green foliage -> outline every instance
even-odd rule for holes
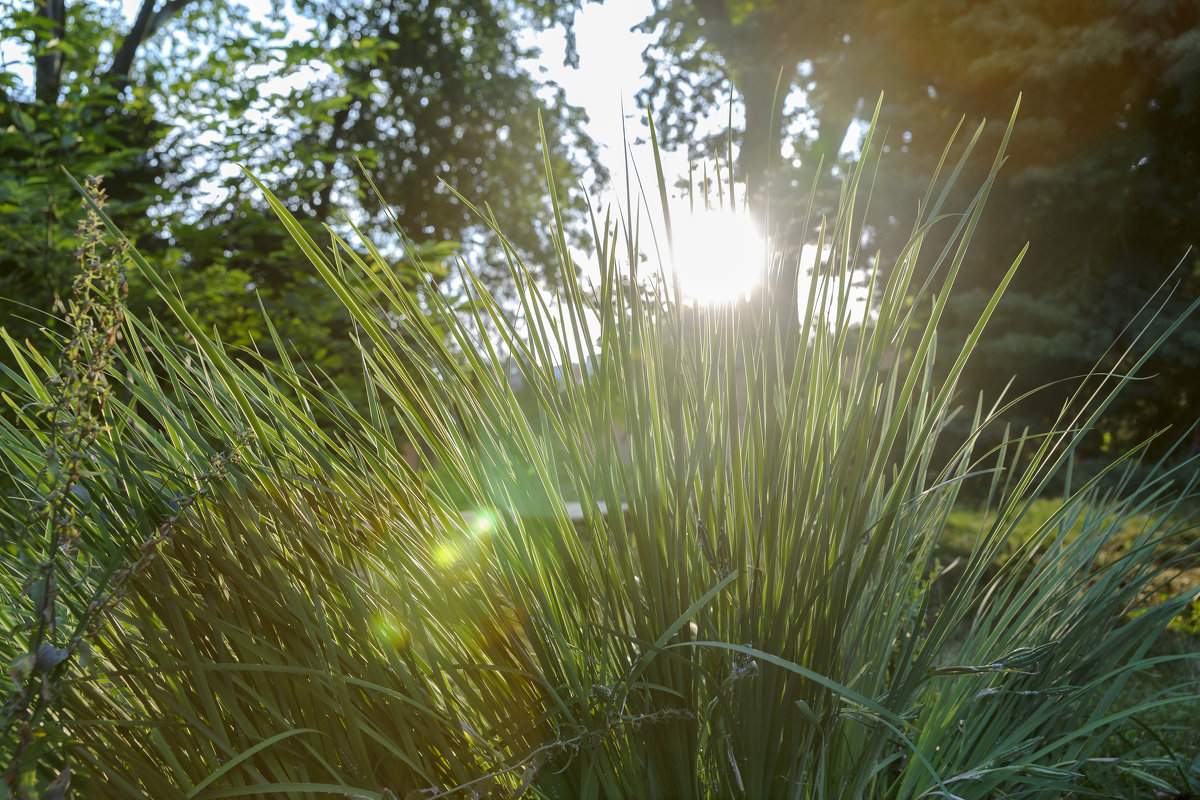
[[[1189,656],[1196,648],[1196,631],[1180,635],[1168,635],[1155,648],[1156,664],[1144,673],[1135,677],[1119,702],[1119,709],[1135,709],[1132,724],[1113,731],[1103,746],[1101,757],[1114,757],[1113,766],[1103,780],[1112,792],[1122,792],[1124,796],[1144,796],[1148,789],[1158,795],[1189,797],[1200,788],[1200,744],[1194,723],[1195,701],[1180,694],[1184,686],[1196,684],[1197,662]]]
[[[74,676],[53,705],[77,784],[88,797],[348,796],[373,799],[491,793],[543,797],[1056,797],[1094,787],[1115,769],[1151,788],[1170,777],[1139,778],[1147,750],[1131,761],[1095,762],[1108,733],[1178,697],[1114,706],[1132,677],[1159,664],[1149,648],[1194,593],[1147,605],[1147,592],[1197,557],[1194,517],[1186,513],[1197,476],[1160,464],[1144,479],[1120,478],[1113,492],[1067,479],[1064,500],[1028,535],[1016,532],[1125,378],[1096,374],[1049,431],[984,453],[974,450],[995,420],[980,410],[948,460],[935,456],[955,411],[955,384],[1013,272],[999,285],[964,348],[939,349],[937,333],[992,181],[959,210],[927,197],[927,215],[887,276],[875,271],[881,302],[867,327],[852,324],[820,282],[849,269],[856,252],[857,175],[823,238],[834,247],[825,273],[813,276],[797,361],[784,360],[769,306],[691,311],[621,282],[621,253],[637,254],[636,220],[596,221],[599,296],[588,299],[569,269],[558,302],[549,306],[515,253],[510,261],[523,320],[518,327],[477,280],[465,317],[435,293],[426,300],[448,323],[444,333],[369,239],[318,244],[275,195],[265,194],[285,230],[354,321],[366,403],[355,405],[296,361],[235,356],[208,333],[160,272],[135,251],[129,255],[193,339],[185,349],[152,321],[129,316],[94,440],[87,486],[95,504],[78,542],[115,540],[128,568],[71,583],[103,598],[86,663],[70,652],[57,668]],[[992,511],[952,586],[931,572],[939,540],[964,483],[984,477]],[[45,422],[29,412],[4,430],[4,456],[19,467],[25,497],[36,498]],[[557,356],[597,341],[593,363],[566,381]],[[46,372],[32,367],[18,374],[28,398],[54,397]],[[1143,519],[1125,550],[1102,562],[1105,544]],[[513,364],[537,402],[531,415],[509,384]],[[39,563],[5,549],[6,575]],[[925,246],[945,226],[955,249]],[[415,465],[405,442],[420,442],[427,469]],[[568,517],[565,493],[580,501],[582,521]],[[549,221],[566,259],[565,232],[558,216]],[[916,275],[945,274],[922,292]],[[163,520],[163,498],[185,497]]]
[[[335,221],[334,208],[349,211],[382,246],[400,230],[418,240],[478,241],[486,252],[470,252],[472,267],[496,289],[506,276],[503,254],[488,229],[448,188],[450,184],[479,197],[504,198],[490,208],[496,222],[511,233],[510,242],[551,277],[555,259],[550,236],[523,222],[549,213],[549,188],[572,216],[582,223],[584,168],[603,178],[593,142],[580,130],[585,115],[567,104],[560,88],[533,79],[523,61],[534,54],[520,34],[561,23],[569,29],[576,3],[523,0],[461,1],[434,4],[367,2],[349,4],[307,0],[297,10],[316,24],[309,38],[280,49],[278,58],[324,76],[288,98],[261,96],[250,103],[252,110],[274,109],[270,124],[252,127],[238,121],[238,136],[226,138],[224,160],[235,158],[263,176],[300,220]],[[547,188],[538,168],[539,118],[545,129],[556,182]],[[245,190],[249,185],[239,173],[226,183]],[[223,223],[226,212],[217,209],[205,223]],[[251,268],[261,283],[273,280]]]
[[[443,285],[445,270],[420,271],[404,259],[400,228],[444,250],[457,241],[479,275],[503,271],[504,255],[482,223],[439,182],[444,180],[499,199],[494,216],[506,224],[549,213],[549,193],[536,168],[539,113],[552,136],[557,195],[578,219],[584,208],[578,186],[587,168],[598,174],[593,144],[578,131],[582,113],[566,104],[560,90],[536,81],[522,61],[532,53],[521,41],[522,30],[571,25],[575,4],[532,0],[430,5],[410,3],[299,4],[307,24],[291,31],[283,21],[254,21],[246,8],[224,0],[144,1],[130,24],[112,3],[34,3],[14,10],[12,37],[18,58],[5,63],[0,79],[0,317],[16,340],[31,340],[50,358],[54,348],[41,329],[57,330],[74,267],[76,199],[64,173],[106,176],[111,215],[130,239],[169,273],[209,332],[217,325],[225,342],[282,358],[260,312],[266,308],[285,347],[292,347],[314,371],[332,376],[353,395],[358,358],[349,342],[353,322],[317,281],[295,245],[250,202],[222,202],[222,189],[244,197],[244,176],[233,165],[248,164],[286,196],[312,236],[325,237],[324,225],[346,232],[345,214],[369,229],[413,291],[458,293],[460,285]],[[532,262],[556,264],[550,238],[528,227],[513,241]],[[171,319],[158,299],[134,278],[131,305],[139,315]],[[378,202],[371,179],[387,191],[391,206]],[[285,80],[300,80],[302,89],[280,88]]]
[[[199,487],[174,499],[174,510],[150,522],[148,503],[134,511],[112,504],[114,474],[126,471],[119,488],[135,494],[146,491],[147,476],[130,473],[129,453],[113,447],[112,374],[123,318],[125,245],[108,246],[100,215],[107,199],[95,178],[85,187],[91,210],[79,225],[81,273],[75,278],[66,324],[71,332],[54,367],[4,333],[4,340],[21,370],[7,374],[27,401],[18,405],[9,394],[4,399],[18,422],[0,426],[5,483],[0,509],[4,558],[0,579],[6,600],[0,616],[7,631],[0,653],[12,685],[5,690],[0,731],[4,797],[62,798],[73,776],[70,752],[73,743],[59,705],[80,662],[90,654],[87,639],[129,591],[131,580],[154,560],[156,547],[172,535],[174,520],[205,491]],[[218,458],[206,478],[218,477],[224,465]]]
[[[0,96],[0,150],[4,155],[0,175],[0,219],[4,234],[0,239],[0,312],[10,332],[22,339],[32,335],[36,328],[54,322],[47,312],[61,308],[60,298],[69,292],[78,241],[74,234],[78,204],[75,192],[58,165],[65,165],[83,175],[107,175],[114,190],[115,217],[136,237],[149,232],[144,214],[157,196],[152,184],[159,171],[149,164],[145,152],[163,135],[147,102],[131,103],[118,110],[113,108],[116,97],[109,87],[102,86],[71,100],[62,107],[17,103]]]

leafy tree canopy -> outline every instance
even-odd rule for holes
[[[318,286],[237,165],[260,175],[315,232],[328,223],[345,232],[348,220],[375,233],[395,225],[415,241],[462,242],[473,267],[495,279],[497,248],[486,227],[445,185],[488,207],[522,253],[553,277],[558,262],[545,229],[550,207],[544,176],[540,120],[556,180],[554,189],[568,216],[581,213],[580,181],[594,169],[594,145],[577,131],[583,113],[567,105],[559,88],[535,81],[524,61],[535,53],[524,31],[571,25],[578,3],[541,0],[433,3],[417,0],[298,2],[302,26],[292,26],[281,2],[270,20],[253,19],[245,8],[225,0],[143,0],[132,24],[110,2],[35,0],[12,15],[24,63],[6,62],[0,74],[0,163],[1,291],[5,325],[21,338],[34,334],[71,278],[78,199],[59,169],[105,176],[113,216],[140,249],[167,265],[201,318],[218,327],[226,341],[247,345],[267,339],[258,317],[260,301],[276,318],[284,336],[331,373],[354,367],[334,355],[349,323]],[[435,291],[447,273],[436,264],[418,274],[396,247],[390,254],[401,271],[414,271],[414,291]]]
[[[516,247],[553,275],[554,251],[544,224],[550,213],[541,150],[541,123],[555,180],[553,191],[571,214],[583,210],[580,182],[588,169],[599,171],[594,143],[580,132],[584,113],[568,105],[560,88],[533,80],[525,63],[534,53],[521,33],[559,24],[570,27],[575,7],[572,3],[514,0],[433,3],[402,0],[352,3],[305,0],[297,10],[314,24],[309,37],[276,50],[283,75],[308,75],[309,84],[288,96],[252,88],[236,93],[247,106],[240,115],[224,121],[225,134],[215,141],[207,170],[192,175],[186,191],[198,192],[216,177],[228,188],[245,187],[244,177],[223,166],[233,159],[266,176],[302,220],[325,221],[346,209],[367,232],[377,234],[396,226],[416,240],[455,240],[492,248],[491,260],[496,261],[495,243],[480,220],[450,189],[488,207]],[[199,218],[204,227],[225,226],[245,216],[246,210],[227,205]],[[272,267],[260,258],[250,270],[264,279],[274,279]],[[494,279],[500,274],[481,260],[474,265]]]

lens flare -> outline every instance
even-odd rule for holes
[[[407,647],[411,642],[411,635],[405,626],[392,614],[386,611],[379,611],[372,617],[370,627],[375,636],[381,640],[397,647]]]
[[[460,559],[461,555],[460,548],[451,543],[443,542],[437,545],[433,551],[433,558],[436,565],[441,568],[444,569],[454,566]]]
[[[471,533],[478,538],[485,538],[490,537],[495,530],[497,522],[497,518],[495,512],[486,510],[478,510],[474,511],[465,512],[463,516]]]

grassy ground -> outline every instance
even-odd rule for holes
[[[938,557],[943,564],[950,564],[956,559],[968,559],[980,534],[987,531],[995,521],[995,514],[974,508],[969,504],[962,504],[949,513],[939,542]],[[1031,502],[1030,507],[1017,523],[1014,533],[1005,543],[996,561],[997,568],[1004,565],[1031,542],[1043,527],[1052,524],[1054,515],[1063,506],[1060,498],[1041,498]],[[1110,563],[1127,551],[1143,527],[1151,521],[1146,515],[1125,520],[1116,534],[1101,550],[1098,566]],[[1169,573],[1148,601],[1152,602],[1200,587],[1200,567]],[[1200,600],[1185,613],[1172,621],[1171,630],[1185,639],[1192,637],[1200,646]],[[1174,553],[1187,542],[1200,537],[1199,528],[1190,539],[1183,539],[1161,552],[1164,558]],[[1068,527],[1066,537],[1069,542],[1078,536],[1083,527],[1082,519]],[[1187,514],[1195,514],[1190,508]]]
[[[1138,707],[1144,708],[1108,734],[1097,758],[1122,759],[1124,764],[1107,776],[1112,788],[1118,787],[1130,797],[1146,797],[1150,776],[1157,776],[1165,782],[1152,793],[1155,798],[1200,798],[1200,702],[1184,693],[1200,683],[1200,601],[1196,601],[1182,614],[1176,617],[1149,653],[1160,663],[1132,679],[1114,706],[1114,714]],[[994,514],[964,504],[949,514],[936,555],[944,566],[969,558],[976,540],[994,524]],[[1060,499],[1044,498],[1033,501],[997,560],[997,569],[1004,565],[1049,522],[1061,505]],[[1176,593],[1191,591],[1200,585],[1200,570],[1190,568],[1171,575],[1148,600],[1152,604]],[[1130,519],[1103,549],[1097,566],[1108,563],[1127,551],[1145,520]],[[1068,538],[1077,537],[1082,527],[1078,522],[1068,530]],[[1141,783],[1131,782],[1131,770],[1141,770]]]

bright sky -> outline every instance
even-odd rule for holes
[[[610,0],[602,4],[586,3],[576,17],[575,28],[579,58],[579,69],[563,67],[564,42],[561,34],[546,34],[536,40],[543,52],[533,71],[562,85],[569,102],[585,109],[589,115],[588,132],[601,146],[601,160],[611,173],[612,190],[597,199],[603,206],[623,202],[627,176],[636,188],[640,180],[648,202],[648,214],[657,231],[661,229],[653,153],[648,143],[649,129],[635,99],[638,90],[647,85],[641,54],[655,36],[629,30],[654,11],[649,0]],[[689,220],[688,205],[673,187],[675,180],[688,174],[688,161],[685,153],[663,153],[664,172],[672,191],[672,219],[684,291],[697,301],[708,303],[730,300],[752,289],[757,269],[730,269],[730,264],[739,261],[761,268],[761,243],[745,215],[715,214],[699,220]],[[630,145],[634,175],[625,176],[624,146]],[[717,116],[726,120],[728,111],[720,110]],[[648,249],[654,243],[645,241],[642,249]]]
[[[636,106],[635,94],[644,84],[641,53],[653,39],[653,35],[631,32],[630,28],[644,19],[653,11],[650,0],[611,0],[602,4],[587,3],[576,17],[575,28],[580,59],[578,69],[563,67],[564,40],[560,34],[550,33],[536,40],[544,54],[537,64],[547,77],[563,86],[569,101],[584,108],[590,116],[588,131],[605,149],[604,159],[610,166],[621,163],[623,121],[632,139],[647,136],[648,131]],[[622,103],[627,119],[622,120]]]

